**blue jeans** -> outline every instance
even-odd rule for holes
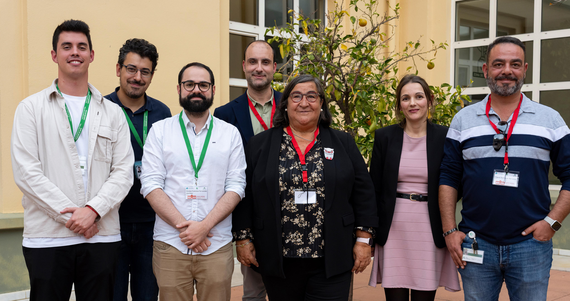
[[[483,301],[498,300],[503,281],[505,281],[510,300],[515,301],[524,300],[535,301],[546,300],[549,279],[552,262],[552,240],[544,242],[531,238],[516,244],[501,246],[492,244],[480,238],[476,238],[480,250],[484,251],[483,264],[467,262],[465,269],[459,269],[462,279],[464,292],[466,301]],[[461,248],[470,248],[473,241],[470,237],[465,237]]]
[[[131,275],[131,295],[133,301],[156,301],[158,297],[158,285],[152,269],[153,241],[153,234],[154,222],[147,222],[145,223],[121,223],[121,236],[122,240],[119,252],[119,258],[117,266],[117,271],[115,280],[114,301],[127,301],[129,274]]]

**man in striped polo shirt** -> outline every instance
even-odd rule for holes
[[[482,67],[491,93],[483,101],[464,108],[453,119],[446,139],[445,154],[441,169],[439,199],[444,235],[449,250],[462,277],[465,300],[497,300],[504,280],[511,300],[546,300],[549,275],[552,262],[552,238],[570,209],[570,131],[561,116],[555,110],[532,101],[520,92],[528,66],[525,60],[525,45],[514,37],[500,37],[488,46],[486,63]],[[550,160],[553,172],[563,184],[559,196],[552,210],[548,187]],[[457,194],[462,190],[463,199],[462,220],[457,229],[455,218]]]

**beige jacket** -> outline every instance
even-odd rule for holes
[[[23,193],[22,203],[24,208],[24,237],[33,238],[48,238],[67,237],[78,235],[64,226],[72,214],[59,214],[65,207],[84,207],[88,204],[100,214],[101,220],[97,222],[99,230],[98,235],[115,235],[120,233],[118,209],[133,183],[133,170],[134,158],[130,140],[130,132],[122,111],[117,105],[106,99],[93,86],[89,85],[92,95],[89,111],[90,122],[89,126],[88,185],[86,195],[84,188],[79,159],[66,112],[64,98],[56,92],[56,79],[50,87],[23,100],[18,106],[15,113],[11,144],[12,165],[15,182]]]

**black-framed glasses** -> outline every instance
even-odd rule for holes
[[[142,77],[149,78],[152,74],[151,70],[150,70],[146,68],[139,69],[133,65],[126,65],[122,64],[122,65],[126,70],[128,74],[132,75],[136,75],[137,72],[140,71]]]
[[[505,135],[508,128],[508,122],[504,121],[500,121],[497,125],[497,129],[499,130],[499,133],[494,135],[493,138],[493,147],[495,151],[499,151],[505,143]]]
[[[298,103],[302,101],[303,97],[306,97],[307,101],[311,103],[312,103],[316,102],[319,98],[319,94],[315,92],[309,92],[305,94],[298,92],[292,92],[289,97],[294,103]]]
[[[199,86],[198,87],[201,92],[207,92],[210,88],[212,85],[211,83],[203,81],[201,82],[196,83],[196,82],[189,80],[187,81],[181,82],[182,87],[183,86],[186,91],[191,92],[194,90],[195,86]]]

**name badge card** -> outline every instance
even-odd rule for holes
[[[141,174],[142,170],[142,162],[140,161],[135,161],[134,166],[134,173],[137,179],[140,179]]]
[[[316,202],[316,190],[312,189],[310,190],[295,190],[295,204],[315,204]]]
[[[87,162],[87,158],[85,156],[81,156],[79,157],[80,163],[80,167],[82,175],[85,175],[86,168]]]
[[[495,169],[494,172],[493,180],[492,184],[498,186],[514,187],[516,188],[518,187],[519,177],[519,172],[515,171],[510,171],[507,173],[503,170]]]
[[[464,248],[463,250],[463,254],[462,259],[463,261],[481,264],[483,263],[484,251],[479,250],[475,252],[474,253],[473,249],[468,248]]]
[[[208,196],[207,189],[207,187],[193,186],[191,187],[186,187],[186,199],[189,200],[207,200]]]

